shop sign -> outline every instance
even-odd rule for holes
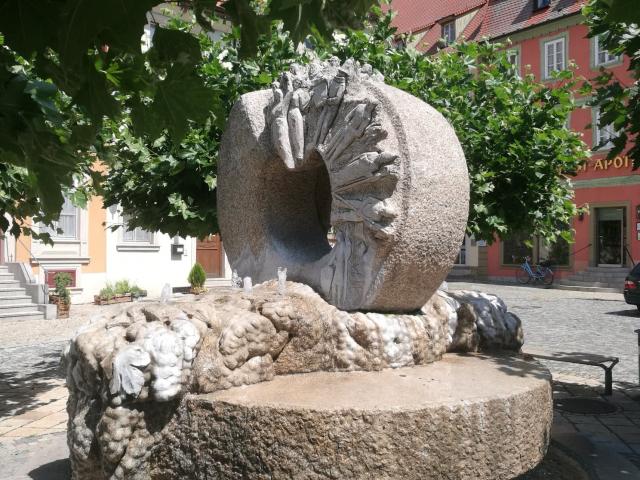
[[[626,155],[622,156],[617,156],[612,159],[603,158],[595,160],[590,160],[579,167],[578,172],[585,172],[589,170],[597,171],[601,171],[613,169],[618,170],[631,168],[633,164],[632,160]]]

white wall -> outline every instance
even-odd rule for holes
[[[153,244],[124,243],[123,238],[123,228],[113,231],[107,229],[107,272],[103,282],[115,282],[119,280],[126,279],[147,290],[149,297],[156,297],[160,295],[163,286],[167,283],[174,287],[181,287],[188,286],[187,277],[196,257],[196,239],[189,237],[179,239],[179,243],[184,245],[184,254],[172,256],[171,249],[174,239],[167,235],[159,233],[153,234]],[[121,220],[119,213],[110,209],[107,212],[107,224],[120,224]]]

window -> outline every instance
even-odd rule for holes
[[[79,211],[71,202],[68,198],[65,198],[58,221],[53,222],[53,228],[47,227],[41,224],[41,233],[49,233],[52,238],[65,239],[78,239],[78,217]]]
[[[156,27],[155,23],[150,23],[146,25],[145,24],[143,34],[141,40],[141,49],[142,53],[146,53],[153,45],[153,37],[155,33]]]
[[[593,149],[610,149],[613,145],[612,141],[618,136],[612,124],[606,125],[601,125],[601,119],[600,110],[598,107],[594,107],[593,121],[594,141]]]
[[[71,278],[71,284],[68,286],[72,288],[76,287],[76,270],[46,270],[45,275],[46,283],[49,288],[55,288],[55,276],[59,273],[68,273]]]
[[[454,264],[459,265],[466,265],[466,237],[465,235],[465,239],[463,239],[458,256],[457,256],[455,261]]]
[[[549,6],[550,4],[550,0],[533,0],[534,2],[534,10],[536,10],[544,8]]]
[[[514,66],[517,72],[521,71],[520,70],[520,50],[517,48],[513,48],[515,49],[511,49],[506,52],[507,60],[510,64]]]
[[[565,50],[566,46],[566,39],[564,37],[544,42],[544,79],[552,78],[553,72],[564,70],[566,66]]]
[[[593,62],[594,66],[606,65],[620,60],[620,57],[610,54],[608,50],[604,47],[603,42],[604,38],[603,35],[599,35],[593,38],[593,51],[594,57]]]
[[[569,265],[570,259],[570,245],[566,240],[559,238],[555,243],[551,244],[538,237],[532,237],[522,234],[514,234],[510,238],[503,240],[502,251],[502,261],[503,265],[519,265],[524,261],[522,257],[530,257],[530,262],[535,264],[543,259],[550,260],[554,266],[565,266]],[[527,240],[531,242],[531,246],[525,245]]]
[[[454,43],[456,39],[455,25],[455,21],[452,21],[442,25],[442,37],[447,45]]]
[[[153,244],[153,233],[145,230],[139,227],[131,229],[128,228],[128,224],[131,217],[123,214],[123,242],[128,243],[142,243]]]
[[[505,265],[521,264],[524,256],[533,257],[533,249],[524,243],[531,240],[530,236],[522,234],[513,234],[511,237],[503,241],[503,248],[502,263]]]

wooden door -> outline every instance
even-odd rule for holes
[[[211,235],[205,239],[197,241],[196,257],[196,261],[202,265],[208,277],[218,278],[224,276],[224,261],[222,243],[219,235]]]

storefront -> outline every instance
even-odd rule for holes
[[[564,278],[591,268],[603,269],[628,268],[640,260],[640,171],[632,171],[632,160],[624,155],[609,160],[601,153],[589,159],[572,182],[575,188],[575,203],[584,209],[583,213],[575,218],[572,225],[574,232],[574,242],[570,244],[563,241],[550,245],[540,239],[523,234],[495,243],[488,248],[488,277],[495,279],[512,279],[522,256],[529,256],[536,262],[543,259],[550,259],[555,267],[556,278]]]

